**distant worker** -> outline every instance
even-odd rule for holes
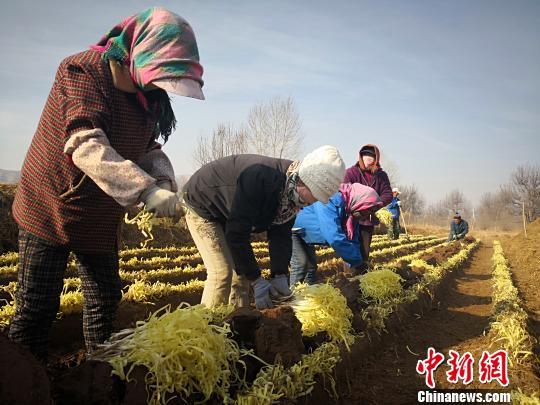
[[[451,223],[451,228],[449,236],[448,241],[456,240],[464,238],[467,234],[469,230],[468,222],[462,219],[460,214],[456,213],[453,218],[453,220]]]
[[[206,164],[193,174],[184,187],[184,201],[187,207],[186,219],[189,230],[202,257],[207,273],[201,303],[208,307],[226,304],[242,307],[249,305],[249,286],[253,289],[256,307],[262,309],[272,307],[272,298],[280,299],[291,295],[288,270],[292,248],[291,230],[298,212],[301,208],[317,201],[327,202],[338,189],[345,172],[345,165],[337,149],[331,146],[323,146],[310,153],[301,161],[297,161],[251,154],[231,155]],[[267,280],[261,276],[261,271],[255,257],[250,241],[251,233],[267,232],[269,246],[271,279]]]
[[[347,169],[343,183],[359,183],[370,187],[374,189],[380,197],[384,206],[388,205],[392,200],[392,190],[387,173],[381,168],[380,161],[380,152],[378,146],[371,144],[363,145],[359,152],[359,158],[356,164]],[[359,221],[360,245],[362,256],[364,260],[363,267],[369,267],[368,261],[369,257],[371,243],[375,225],[380,224],[374,213],[381,207],[375,207],[369,215],[364,215]]]
[[[401,202],[398,196],[400,192],[398,188],[393,188],[392,191],[393,198],[391,203],[387,207],[388,211],[392,214],[392,224],[388,228],[387,233],[389,239],[399,239],[400,233],[400,224],[401,206]]]
[[[380,208],[383,204],[376,192],[371,188],[358,183],[352,184],[344,182],[336,194],[332,196],[327,204],[319,202],[305,208],[298,214],[293,229],[293,246],[291,262],[291,271],[290,282],[291,286],[302,281],[313,285],[316,281],[317,259],[314,245],[328,245],[332,247],[337,255],[342,258],[349,273],[353,275],[359,274],[363,260],[360,250],[359,241],[359,228],[357,219],[361,216],[363,211],[370,210],[374,207]]]

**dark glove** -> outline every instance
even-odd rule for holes
[[[270,308],[273,306],[270,294],[277,296],[278,294],[270,282],[261,277],[250,283],[253,289],[256,307],[258,310]]]
[[[279,295],[287,297],[293,294],[289,287],[288,279],[287,275],[283,274],[279,274],[274,277],[270,281],[271,284],[274,289]]]

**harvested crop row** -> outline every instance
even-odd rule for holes
[[[124,380],[129,380],[131,374],[136,366],[142,366],[146,371],[145,381],[147,385],[148,399],[148,404],[167,404],[171,394],[181,395],[185,399],[193,395],[202,395],[202,402],[209,400],[214,394],[225,403],[231,402],[229,389],[232,382],[242,382],[243,378],[237,367],[244,352],[231,337],[231,331],[228,324],[216,325],[212,311],[200,305],[195,306],[182,306],[172,311],[166,306],[150,316],[148,320],[138,322],[135,328],[124,330],[114,335],[91,357],[95,360],[107,361],[113,368],[112,373]]]
[[[510,365],[513,369],[522,368],[527,364],[532,369],[540,368],[540,357],[534,353],[534,346],[538,343],[536,338],[528,333],[527,326],[528,316],[522,307],[521,299],[519,297],[519,292],[512,282],[511,270],[505,257],[503,249],[499,241],[493,241],[494,254],[492,258],[493,266],[492,278],[493,282],[493,304],[492,319],[489,335],[493,344],[500,346],[507,352]],[[539,392],[525,393],[520,389],[512,391],[512,396],[515,403],[526,404],[540,404]]]
[[[437,239],[437,236],[429,235],[431,236],[418,235],[414,235],[407,238],[400,238],[396,240],[384,240],[376,241],[371,244],[371,249],[373,250],[377,249],[381,249],[389,247],[403,245],[412,242],[417,242],[426,240],[430,240]]]
[[[395,248],[391,251],[387,250],[381,254],[376,250],[372,251],[370,254],[370,258],[375,266],[376,267],[385,263],[387,259],[400,254],[399,248],[406,246],[403,248],[407,251],[424,247],[436,243],[436,245],[418,251],[406,256],[399,257],[391,262],[384,265],[385,268],[390,267],[397,267],[398,262],[405,260],[411,260],[438,247],[442,246],[446,243],[439,243],[441,239],[434,239],[420,242],[413,242],[417,245],[402,245]],[[327,276],[340,272],[343,266],[343,260],[334,256],[325,260],[320,258],[318,253],[318,258],[320,261],[317,267],[320,274]]]
[[[428,266],[421,280],[410,288],[404,290],[402,294],[396,296],[392,296],[385,300],[375,302],[362,311],[362,317],[367,321],[368,325],[376,330],[381,331],[385,329],[385,321],[398,305],[414,302],[422,291],[429,294],[440,281],[444,275],[459,268],[470,256],[473,251],[479,246],[479,240],[466,246],[458,253],[452,256],[440,266]]]
[[[194,246],[183,246],[179,247],[151,248],[139,248],[127,249],[119,251],[119,257],[122,263],[134,258],[143,259],[143,258],[164,257],[172,258],[174,257],[183,256],[188,257],[192,255],[198,255],[198,249]],[[11,252],[0,255],[0,271],[5,268],[10,268],[18,264],[19,256],[18,252]],[[254,252],[257,256],[268,255],[268,244],[254,243],[252,244]]]
[[[393,257],[404,255],[421,248],[428,247],[438,244],[445,240],[447,238],[436,238],[438,239],[433,239],[415,242],[400,245],[386,248],[380,250],[376,250],[370,253],[370,259],[373,260],[381,259],[385,260],[389,258],[395,258]]]
[[[127,301],[145,303],[165,297],[174,294],[201,292],[204,286],[204,281],[200,280],[191,280],[187,282],[179,284],[173,284],[160,282],[150,283],[139,280],[128,286],[126,291],[122,295],[122,301]],[[68,284],[64,284],[64,290],[60,296],[60,313],[65,315],[75,313],[81,313],[82,311],[84,300],[83,292],[78,288],[73,291],[67,291],[66,285],[71,286],[78,283],[72,279],[68,279]],[[0,327],[4,327],[8,326],[16,306],[15,300],[12,295],[12,301],[0,308]],[[16,287],[16,281],[1,288],[7,291],[13,292]]]
[[[226,403],[249,404],[271,404],[280,399],[293,399],[309,394],[315,385],[315,377],[322,374],[332,382],[331,372],[340,359],[337,342],[352,343],[353,339],[350,321],[352,314],[339,290],[329,285],[323,284],[314,286],[300,285],[295,306],[299,319],[303,320],[303,334],[308,335],[325,331],[334,342],[324,343],[311,353],[302,356],[301,361],[286,369],[281,363],[267,365],[260,370],[250,387],[236,371],[241,355],[237,345],[230,342],[227,359],[211,366],[206,363],[221,356],[214,350],[223,351],[217,347],[213,347],[206,339],[215,339],[213,331],[202,332],[202,329],[210,327],[211,318],[201,306],[179,308],[172,312],[160,310],[147,321],[138,323],[136,328],[119,332],[92,358],[108,361],[113,367],[115,373],[125,380],[135,365],[142,365],[147,369],[146,380],[150,404],[165,403],[170,394],[178,394],[185,400],[193,395],[203,394],[205,399],[215,395]],[[187,336],[173,339],[175,349],[167,349],[166,362],[154,360],[163,357],[171,339],[180,333]],[[228,389],[233,382],[240,387],[235,399],[229,397]],[[205,371],[209,366],[214,377],[208,379]],[[230,335],[229,326],[225,324],[223,337]],[[179,369],[184,371],[182,375],[175,376]],[[219,323],[214,320],[217,329],[221,330]],[[191,322],[198,327],[190,328]],[[155,353],[164,353],[156,358]],[[193,354],[184,359],[189,352]]]
[[[393,268],[398,267],[400,263],[409,263],[425,254],[430,253],[439,248],[447,244],[446,239],[445,241],[421,250],[396,258],[390,262],[386,263],[385,267],[389,268]]]
[[[500,346],[507,352],[509,362],[511,367],[516,367],[527,362],[531,363],[532,368],[540,366],[540,358],[532,352],[537,340],[529,334],[527,329],[528,315],[522,307],[519,292],[512,282],[511,272],[500,242],[494,240],[493,245],[494,253],[492,258],[493,264],[492,278],[493,282],[493,302],[492,321],[490,327],[490,336],[493,344]],[[524,393],[517,393],[524,397]]]

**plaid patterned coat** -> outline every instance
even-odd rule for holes
[[[66,58],[61,63],[34,136],[23,165],[21,179],[13,206],[13,214],[20,227],[48,241],[69,247],[82,252],[102,252],[115,250],[118,230],[124,210],[115,200],[107,195],[88,177],[73,164],[69,156],[63,153],[64,146],[70,135],[85,129],[101,128],[108,137],[111,145],[122,157],[137,162],[154,142],[155,121],[149,118],[136,99],[135,95],[123,92],[115,88],[107,62],[102,59],[100,53],[90,50]]]

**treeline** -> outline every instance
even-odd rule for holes
[[[477,204],[473,205],[460,190],[456,189],[451,191],[436,203],[427,205],[422,195],[415,185],[400,187],[401,193],[400,197],[406,218],[410,222],[442,226],[446,226],[455,212],[459,212],[475,229],[488,229],[513,230],[520,226],[524,217],[527,224],[540,217],[540,165],[524,164],[516,168],[511,174],[509,180],[496,191],[484,193]]]

